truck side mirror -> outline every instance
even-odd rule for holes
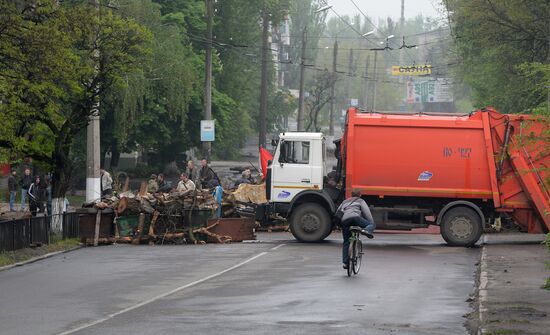
[[[273,139],[272,138],[271,144],[273,147],[277,147],[278,143],[277,140]]]

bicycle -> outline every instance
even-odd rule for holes
[[[356,226],[352,226],[349,228],[351,235],[349,239],[350,243],[349,248],[349,256],[348,260],[347,275],[350,276],[353,274],[358,274],[361,266],[361,261],[363,253],[362,244],[360,237],[361,232],[363,228]]]

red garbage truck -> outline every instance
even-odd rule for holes
[[[332,217],[339,203],[350,195],[352,189],[359,189],[372,210],[378,229],[408,230],[435,225],[440,226],[441,235],[449,245],[471,246],[477,242],[486,227],[500,225],[502,218],[511,219],[527,233],[547,233],[550,227],[550,196],[548,185],[550,162],[550,132],[548,120],[536,116],[502,114],[492,108],[484,108],[464,115],[424,113],[413,114],[364,112],[356,108],[349,108],[342,139],[336,142],[336,168],[330,169],[327,165],[325,138],[321,133],[286,132],[280,134],[273,159],[267,170],[266,183],[267,204],[257,208],[256,215],[265,222],[269,218],[282,217],[287,219],[294,237],[303,242],[322,241],[333,229]]]

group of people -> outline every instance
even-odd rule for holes
[[[22,176],[18,181],[17,176],[17,171],[14,169],[11,170],[11,174],[8,178],[9,206],[11,212],[16,212],[15,204],[19,186],[21,189],[21,200],[20,211],[26,211],[27,199],[28,199],[29,208],[32,215],[34,216],[38,213],[46,213],[51,216],[52,212],[52,191],[51,178],[48,174],[43,178],[39,175],[32,176],[30,168],[25,168]]]
[[[192,160],[187,161],[185,172],[180,173],[179,181],[176,187],[172,187],[166,183],[164,174],[152,174],[148,182],[147,189],[148,193],[158,193],[156,192],[167,193],[173,191],[177,192],[182,196],[193,193],[198,188],[211,190],[212,194],[219,206],[216,213],[216,217],[221,217],[221,207],[223,195],[223,191],[219,177],[209,165],[206,159],[202,159],[200,162],[201,168],[196,168]]]

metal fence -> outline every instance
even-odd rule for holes
[[[36,217],[4,221],[0,222],[0,251],[11,251],[50,243],[52,216],[38,216]],[[75,238],[79,237],[79,232],[78,213],[63,213],[62,236],[63,239],[70,238]]]

